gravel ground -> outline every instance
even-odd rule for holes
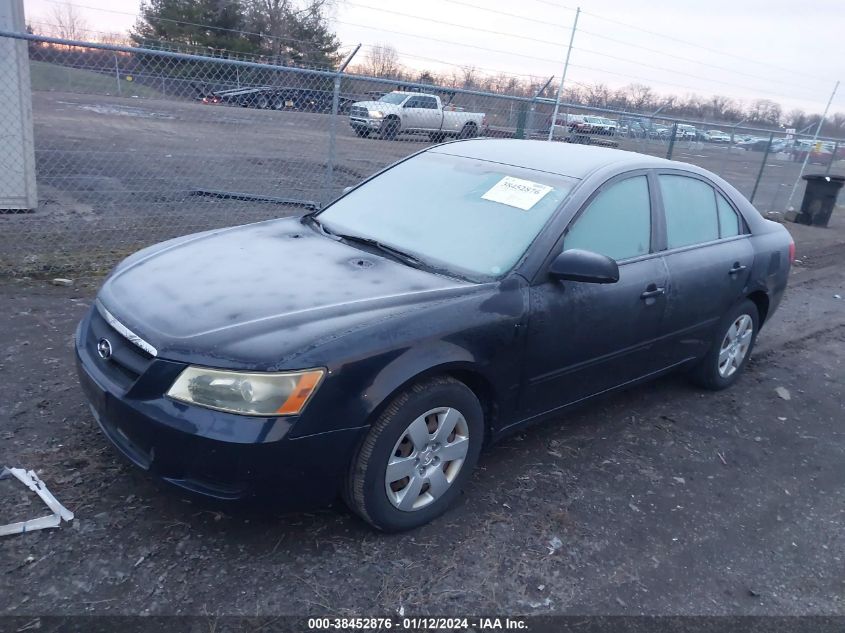
[[[678,375],[601,400],[559,420],[530,429],[488,449],[457,507],[431,524],[408,534],[387,536],[372,531],[341,506],[310,514],[281,514],[265,506],[208,504],[158,483],[117,459],[89,414],[73,373],[71,339],[74,327],[93,298],[97,283],[77,281],[71,289],[25,280],[0,285],[0,464],[35,469],[61,502],[77,514],[75,521],[60,528],[0,539],[0,613],[21,616],[36,614],[197,614],[224,615],[448,613],[597,614],[845,614],[845,433],[845,301],[833,295],[845,295],[845,232],[839,215],[830,231],[792,226],[802,263],[796,267],[783,305],[763,331],[747,374],[731,391],[699,392]],[[40,501],[14,481],[0,481],[0,523],[40,514]],[[788,401],[777,394],[777,386],[789,391]]]

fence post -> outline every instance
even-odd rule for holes
[[[754,199],[766,165],[767,160],[774,138],[774,131],[770,135],[766,148],[764,152],[762,162],[751,194],[749,200],[752,204]]]
[[[672,131],[668,148],[666,158],[671,160],[673,152],[677,130],[678,125],[677,121],[673,123]]]
[[[833,164],[835,162],[838,150],[839,144],[838,139],[834,144],[833,150],[830,162],[829,162],[826,170],[825,175],[829,175]]]
[[[515,136],[516,139],[525,139],[525,127],[527,116],[528,106],[526,102],[520,102],[520,108],[517,115],[517,126]]]
[[[115,76],[117,84],[117,95],[122,97],[122,90],[120,80],[119,64],[118,60],[117,53],[113,54],[115,66]]]
[[[337,122],[339,107],[339,100],[342,76],[343,72],[362,45],[359,43],[356,47],[342,63],[334,77],[333,86],[332,113],[331,113],[329,135],[329,146],[324,187],[324,194],[321,198],[321,206],[324,206],[329,199],[332,186],[336,148]]]
[[[326,176],[325,180],[324,191],[321,202],[323,206],[328,199],[330,190],[333,184],[333,176],[336,146],[336,138],[337,118],[339,107],[339,95],[341,83],[341,76],[339,74],[334,77],[332,108],[329,135],[329,145]]]

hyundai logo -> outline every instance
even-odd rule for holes
[[[105,360],[111,358],[112,354],[112,348],[111,344],[109,340],[105,338],[101,338],[97,344],[97,352],[100,357]]]

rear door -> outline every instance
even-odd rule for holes
[[[753,261],[753,252],[748,233],[739,213],[717,187],[704,178],[687,172],[661,171],[654,175],[665,228],[665,259],[669,274],[664,328],[668,336],[670,363],[705,354],[717,323],[726,312],[743,297]]]
[[[616,177],[601,186],[573,219],[555,251],[576,248],[604,254],[618,261],[620,276],[618,283],[596,284],[554,280],[544,274],[531,286],[523,409],[527,417],[539,415],[638,378],[660,369],[660,354],[653,353],[665,305],[664,293],[668,278],[662,257],[653,250],[655,238],[651,191],[645,171]]]

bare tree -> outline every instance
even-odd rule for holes
[[[461,66],[462,80],[462,88],[471,89],[477,87],[479,71],[473,66]]]
[[[86,21],[80,14],[74,5],[61,3],[51,7],[51,18],[53,22],[54,35],[59,38],[77,40],[85,39],[85,35],[88,30],[88,25]]]
[[[365,58],[363,69],[366,74],[377,77],[398,77],[401,69],[399,61],[399,56],[397,51],[393,46],[385,44],[378,44],[371,47]]]

